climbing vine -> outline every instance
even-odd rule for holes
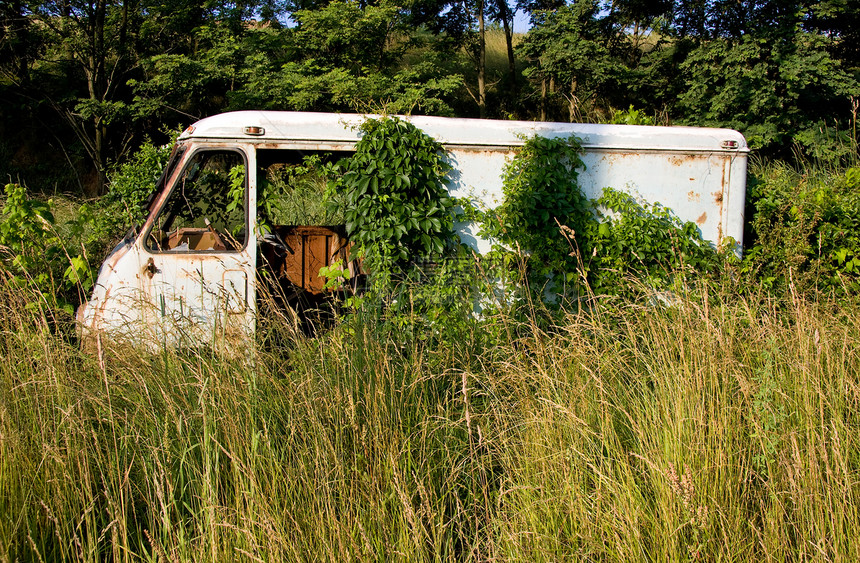
[[[354,155],[339,164],[343,174],[330,183],[328,189],[331,196],[337,195],[337,205],[343,209],[347,233],[373,270],[402,269],[411,262],[440,257],[453,242],[452,201],[445,186],[445,178],[450,169],[443,146],[408,122],[397,118],[367,119],[360,127],[362,134]]]
[[[503,171],[504,202],[496,209],[497,224],[489,231],[500,241],[510,248],[518,248],[529,254],[529,270],[540,278],[574,271],[576,265],[567,240],[560,235],[559,228],[563,226],[573,232],[582,234],[593,219],[588,200],[578,186],[579,170],[583,168],[580,143],[575,137],[563,138],[548,138],[536,136],[529,139]]]
[[[638,202],[634,197],[611,188],[605,188],[599,198],[591,200],[584,195],[578,183],[579,172],[584,168],[581,146],[576,138],[545,138],[536,136],[526,140],[522,148],[507,165],[503,174],[504,202],[494,210],[478,210],[467,202],[457,201],[465,210],[464,218],[482,223],[482,233],[500,242],[492,254],[505,259],[497,262],[510,264],[512,256],[524,257],[528,276],[535,289],[550,286],[552,291],[581,296],[586,289],[597,293],[629,293],[635,285],[628,282],[636,278],[655,290],[670,286],[687,272],[712,273],[725,257],[703,239],[695,223],[681,221],[666,207]]]

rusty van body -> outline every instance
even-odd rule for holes
[[[148,218],[122,241],[103,262],[91,299],[78,310],[78,322],[85,337],[107,334],[155,344],[210,343],[251,337],[255,328],[260,267],[265,262],[296,291],[310,296],[323,293],[325,280],[318,277],[319,269],[339,259],[356,269],[348,259],[349,243],[341,226],[273,224],[262,230],[256,208],[266,171],[317,154],[334,158],[349,155],[359,138],[358,126],[367,116],[356,115],[259,111],[244,111],[213,116],[195,123],[179,137],[168,165],[150,201]],[[726,236],[742,243],[748,146],[737,131],[721,129],[502,121],[424,117],[404,117],[445,146],[453,168],[448,187],[453,196],[469,196],[491,209],[502,201],[502,168],[528,136],[564,137],[575,135],[583,144],[585,169],[578,178],[587,196],[598,197],[603,187],[612,187],[672,209],[683,220],[697,223],[705,240],[719,245]],[[478,252],[488,251],[492,242],[479,237],[475,224],[457,224],[459,237]]]

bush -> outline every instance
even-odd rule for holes
[[[593,200],[586,198],[577,183],[579,171],[584,166],[579,156],[581,150],[577,139],[551,139],[532,137],[511,161],[504,171],[504,202],[494,211],[477,211],[467,202],[460,202],[467,209],[466,217],[483,222],[483,234],[494,237],[506,246],[495,249],[495,255],[519,251],[525,259],[532,284],[542,292],[545,286],[575,298],[589,291],[604,294],[623,294],[637,291],[643,280],[650,289],[663,289],[671,286],[688,272],[716,273],[724,258],[701,235],[696,224],[681,221],[667,208],[638,202],[631,196],[607,187],[600,198]]]
[[[147,140],[129,161],[118,166],[110,178],[108,194],[98,200],[72,205],[76,208],[72,217],[65,221],[55,219],[52,200],[29,199],[26,187],[16,184],[5,185],[6,200],[0,216],[0,245],[3,251],[2,258],[14,284],[28,286],[38,291],[42,301],[54,310],[61,310],[70,315],[91,289],[102,257],[131,226],[138,223],[145,217],[144,202],[154,189],[158,178],[165,166],[170,152],[170,145],[156,146]]]
[[[744,269],[767,288],[805,292],[833,292],[841,296],[856,292],[860,286],[860,233],[860,168],[850,168],[843,172],[810,167],[802,173],[781,162],[755,167],[751,176],[750,194],[755,212],[751,225],[755,236],[755,242],[745,255]]]
[[[28,296],[38,295],[39,299],[28,304],[35,307],[37,301],[43,302],[53,309],[59,309],[69,314],[73,312],[76,289],[89,289],[92,284],[92,277],[81,255],[71,257],[55,229],[55,220],[51,208],[52,200],[44,201],[28,198],[24,187],[18,184],[7,184],[5,188],[6,200],[0,215],[0,258],[7,271],[9,283],[21,289],[29,288]]]
[[[599,219],[598,223],[590,225],[588,233],[592,254],[587,260],[586,273],[591,287],[595,292],[611,294],[622,293],[631,288],[627,282],[632,278],[643,280],[653,289],[666,289],[692,272],[700,274],[716,273],[724,258],[703,238],[696,224],[692,222],[683,222],[669,209],[657,204],[641,203],[628,194],[606,187],[601,197],[594,201]]]

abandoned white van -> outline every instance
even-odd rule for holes
[[[266,263],[296,291],[312,296],[324,291],[318,268],[347,257],[348,243],[343,229],[319,214],[283,213],[277,221],[259,229],[258,201],[265,186],[284,180],[284,172],[303,163],[329,161],[349,155],[360,137],[358,126],[369,116],[337,114],[260,111],[243,111],[209,117],[192,125],[179,137],[166,170],[156,186],[144,225],[133,230],[110,254],[102,265],[91,300],[80,307],[77,316],[83,338],[104,334],[156,345],[186,342],[201,344],[244,339],[255,331],[259,269]],[[580,185],[588,197],[598,197],[603,187],[612,187],[672,209],[680,219],[697,223],[704,239],[719,245],[726,236],[742,243],[748,148],[741,133],[722,129],[502,121],[424,117],[403,117],[446,147],[453,169],[447,186],[454,197],[471,197],[489,209],[502,202],[502,170],[527,136],[578,137],[583,145],[585,170],[579,176]],[[475,225],[459,224],[457,229],[462,241],[480,253],[489,250],[491,242],[478,237]]]

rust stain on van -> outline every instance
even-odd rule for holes
[[[693,162],[702,158],[700,155],[690,154],[691,155],[675,156],[670,156],[668,159],[670,165],[678,167],[686,166]]]
[[[707,213],[703,212],[700,217],[696,220],[696,223],[701,226],[702,225],[706,222],[707,218]]]
[[[723,191],[716,191],[711,194],[714,196],[714,200],[717,205],[721,205],[723,201]]]
[[[699,202],[700,200],[700,194],[696,192],[692,189],[687,195],[688,201],[695,202]]]

